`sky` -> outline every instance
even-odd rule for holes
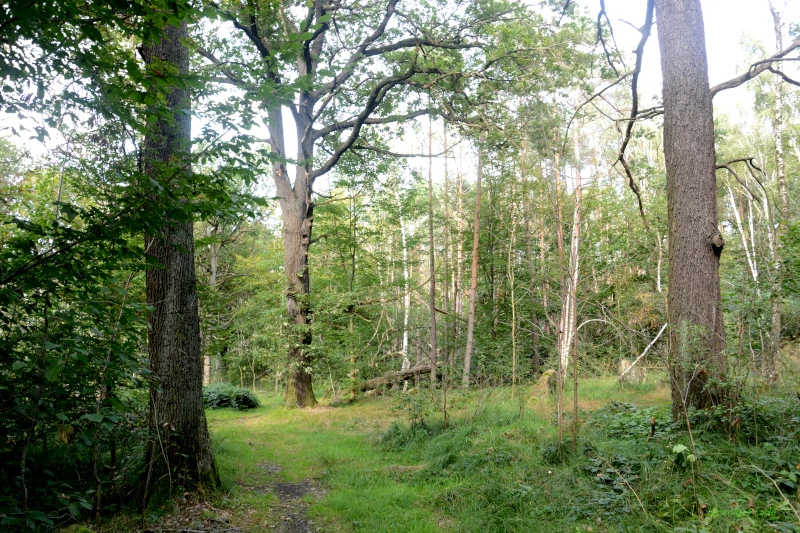
[[[710,81],[711,86],[740,74],[746,69],[741,42],[745,39],[759,41],[770,54],[775,50],[775,38],[768,0],[701,0],[704,17]],[[641,34],[629,25],[639,27],[644,21],[645,0],[605,0],[606,11],[611,22],[620,49],[631,53],[638,43]],[[657,34],[655,27],[645,50],[642,73],[640,77],[640,95],[642,108],[652,105],[661,91],[661,77]],[[751,115],[752,96],[744,86],[717,94],[715,98],[715,115],[728,114],[734,119]],[[773,0],[784,13],[784,21],[800,23],[800,0]],[[594,17],[600,8],[600,0],[577,0],[588,15]],[[22,141],[33,155],[44,155],[48,149],[35,141]],[[0,120],[0,129],[16,121],[14,117],[7,115]],[[791,40],[784,37],[784,46]],[[295,136],[288,134],[287,139],[292,140]],[[285,120],[286,124],[291,124],[291,120]]]
[[[741,74],[746,68],[741,44],[744,38],[761,42],[770,56],[775,50],[775,33],[768,0],[701,0],[704,20],[710,84],[712,86]],[[636,47],[641,35],[624,21],[639,27],[644,22],[645,0],[605,0],[606,11],[613,27],[620,49],[631,51]],[[654,28],[645,50],[641,80],[641,91],[645,102],[650,102],[650,96],[661,92],[661,75],[657,32]],[[742,111],[748,115],[752,97],[744,87],[721,92],[715,98],[715,112],[736,115]],[[783,21],[800,23],[800,0],[772,0],[784,14]],[[579,0],[590,13],[598,13],[600,6],[600,0]],[[791,42],[784,32],[784,47]]]

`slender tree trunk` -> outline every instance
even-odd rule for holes
[[[457,180],[457,232],[458,236],[457,243],[456,280],[455,287],[456,287],[455,296],[455,312],[458,317],[463,316],[463,273],[464,245],[463,236],[465,229],[465,224],[463,210],[463,175],[459,170]]]
[[[511,336],[512,358],[512,399],[515,398],[517,382],[518,382],[518,365],[517,331],[516,294],[516,277],[514,255],[516,251],[516,227],[517,223],[516,204],[516,196],[514,188],[514,178],[512,178],[510,199],[510,237],[507,252],[507,275],[509,287],[511,310]]]
[[[526,143],[523,142],[522,147],[520,170],[521,168],[522,186],[523,212],[525,231],[526,255],[529,279],[529,287],[528,291],[531,299],[534,300],[535,290],[535,266],[533,254],[533,235],[531,223],[530,189],[528,179],[528,167],[526,161]],[[531,328],[530,332],[531,336],[532,354],[531,369],[534,376],[539,374],[541,366],[541,358],[539,342],[538,316],[535,304],[531,308]]]
[[[557,334],[557,362],[556,383],[557,405],[557,435],[559,444],[563,441],[563,380],[567,372],[568,353],[564,353],[563,347],[567,333],[566,328],[569,315],[569,309],[566,305],[567,301],[568,286],[565,277],[565,268],[566,270],[563,229],[563,212],[562,185],[560,165],[560,154],[557,148],[554,152],[554,164],[556,183],[556,208],[557,240],[559,259],[561,309]],[[554,136],[554,146],[558,146],[557,130]]]
[[[780,347],[781,325],[782,282],[783,273],[782,264],[782,243],[789,214],[788,194],[785,171],[783,106],[784,102],[784,80],[776,78],[776,97],[774,115],[774,132],[776,159],[776,170],[782,216],[779,218],[777,226],[768,217],[768,222],[775,231],[775,236],[770,259],[772,263],[771,304],[771,323],[770,342],[762,357],[762,371],[768,385],[772,385],[776,379],[776,363],[778,359]],[[770,8],[773,18],[777,49],[782,51],[783,47],[781,14],[777,9],[772,0],[770,0]],[[773,217],[777,214],[773,209]],[[765,206],[768,201],[765,197]]]
[[[542,285],[542,303],[544,311],[543,332],[546,336],[550,334],[549,296],[550,288],[550,284],[546,276],[546,258],[547,246],[545,238],[545,232],[543,217],[539,219],[539,229],[538,233],[539,241],[539,255],[540,277]]]
[[[435,252],[434,231],[433,208],[433,194],[432,171],[433,154],[432,149],[432,118],[429,116],[429,147],[428,192],[429,250],[429,274],[430,278],[429,285],[430,329],[430,353],[431,369],[430,374],[431,386],[434,386],[437,380],[437,360],[438,356],[437,349],[436,316],[436,309]]]
[[[669,288],[668,294],[669,360],[672,390],[673,418],[680,419],[688,407],[706,408],[723,400],[724,391],[714,382],[726,379],[725,342],[721,302],[719,264],[724,242],[718,227],[713,111],[708,79],[703,19],[699,0],[655,0],[663,77],[664,127],[664,146],[667,175]]]
[[[451,264],[452,234],[450,223],[451,214],[449,202],[450,187],[448,169],[448,150],[447,125],[443,122],[443,150],[445,155],[444,160],[444,229],[445,233],[443,262],[444,266],[444,282],[443,287],[444,309],[446,318],[445,327],[445,354],[448,365],[448,380],[452,374],[454,369],[455,324],[456,322],[451,313],[450,304],[450,289],[452,274]]]
[[[149,318],[148,345],[151,374],[149,422],[150,436],[146,452],[146,466],[142,503],[146,505],[154,493],[169,494],[181,487],[190,490],[219,484],[203,406],[202,388],[203,376],[199,318],[194,265],[194,246],[191,216],[184,220],[173,220],[164,227],[161,236],[145,236],[146,254],[154,266],[146,273],[146,295],[148,304],[154,309]],[[167,112],[149,126],[142,153],[144,174],[168,188],[173,177],[182,179],[188,176],[191,126],[189,94],[187,90],[173,87],[167,96]],[[179,26],[168,26],[160,43],[141,47],[142,57],[148,66],[158,70],[177,69],[182,75],[189,71],[189,54],[182,41],[188,38],[187,24],[184,20]]]
[[[479,252],[480,228],[481,185],[483,170],[483,134],[479,143],[476,188],[475,213],[473,232],[473,249],[471,275],[470,297],[468,319],[467,335],[464,360],[464,373],[462,377],[463,386],[466,388],[470,387],[471,367],[475,321],[476,307]]]
[[[212,241],[209,247],[210,249],[210,268],[209,285],[212,291],[215,291],[217,282],[218,256],[220,248],[219,243]],[[207,353],[203,357],[203,386],[208,386],[211,382],[211,355]],[[212,227],[211,236],[216,237],[218,230],[218,224],[216,224]]]
[[[577,129],[574,140],[574,149],[576,161],[575,172],[575,202],[570,254],[570,311],[569,337],[566,348],[570,349],[570,341],[574,343],[573,372],[573,449],[577,449],[578,417],[578,371],[578,367],[577,308],[577,290],[580,270],[579,265],[580,232],[581,222],[582,196],[580,140]]]
[[[753,280],[756,285],[758,284],[758,270],[755,261],[754,253],[752,256],[748,245],[747,234],[743,226],[742,217],[737,206],[733,192],[730,185],[726,184],[727,189],[729,194],[729,198],[734,215],[735,222],[741,238],[745,259]]]
[[[399,219],[401,234],[401,241],[403,261],[404,291],[404,295],[403,299],[404,305],[403,331],[402,348],[402,363],[401,370],[407,370],[410,366],[410,361],[408,356],[409,344],[409,326],[411,299],[409,263],[405,222],[401,213]],[[400,200],[399,192],[395,190],[399,210],[402,210],[402,204]]]

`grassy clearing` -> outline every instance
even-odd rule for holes
[[[446,427],[437,405],[442,391],[368,399],[338,408],[322,407],[304,411],[282,407],[279,395],[261,395],[262,406],[252,411],[216,410],[207,413],[226,495],[213,505],[235,524],[250,531],[280,531],[283,508],[268,487],[279,479],[290,483],[313,478],[326,492],[306,497],[309,517],[322,532],[455,532],[698,531],[799,531],[797,481],[800,470],[800,402],[794,398],[764,398],[733,413],[715,412],[694,418],[694,448],[688,434],[670,424],[667,386],[658,377],[647,384],[620,389],[613,379],[587,379],[580,388],[580,438],[573,451],[568,428],[564,447],[557,444],[553,399],[512,398],[510,388],[450,392],[448,399],[450,422]],[[655,436],[648,436],[653,418],[657,421]],[[567,406],[566,428],[570,427],[572,408]]]

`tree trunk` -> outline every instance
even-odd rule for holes
[[[213,292],[216,290],[218,263],[218,256],[220,249],[219,243],[212,241],[210,245],[210,268],[209,285]],[[207,353],[203,357],[203,386],[208,386],[211,382],[211,355]],[[211,235],[216,237],[218,230],[218,226],[216,223],[212,228]]]
[[[474,332],[476,308],[480,230],[481,184],[483,169],[482,147],[483,136],[482,134],[478,152],[478,159],[476,187],[475,213],[473,231],[473,250],[471,276],[470,296],[467,333],[464,362],[464,373],[462,377],[463,387],[468,388],[470,384],[470,378]]]
[[[310,284],[308,268],[308,253],[310,242],[313,217],[313,205],[308,198],[309,202],[303,202],[305,209],[297,209],[298,205],[289,205],[290,201],[281,198],[281,205],[284,230],[284,267],[288,282],[287,299],[287,313],[293,336],[289,349],[290,370],[288,374],[285,401],[286,405],[300,407],[313,407],[317,404],[312,386],[311,361],[307,351],[312,339],[309,321],[308,297],[310,292]],[[302,172],[298,166],[298,173]]]
[[[452,233],[450,223],[449,191],[450,187],[448,169],[448,151],[447,124],[443,123],[444,178],[444,232],[445,230],[443,255],[444,273],[443,294],[445,317],[445,357],[448,363],[445,386],[445,392],[454,368],[455,324],[456,322],[451,313],[450,304],[450,287],[452,275],[452,269],[450,264],[452,244]]]
[[[535,294],[535,264],[533,254],[533,236],[531,220],[530,191],[530,186],[527,178],[528,174],[528,167],[526,159],[526,143],[523,142],[522,147],[520,166],[522,181],[522,189],[523,211],[525,233],[527,266],[529,278],[529,287],[528,291],[531,299],[533,299]],[[539,342],[538,317],[536,307],[531,305],[531,330],[530,328],[532,350],[531,365],[531,369],[534,376],[538,376],[541,366],[541,358]]]
[[[557,415],[557,437],[560,444],[563,439],[563,380],[567,370],[568,356],[563,350],[564,338],[566,334],[565,325],[568,317],[565,311],[565,304],[567,300],[567,284],[565,278],[565,257],[563,227],[563,206],[560,164],[560,154],[558,150],[558,138],[556,129],[553,141],[555,148],[553,157],[556,186],[556,206],[557,242],[559,257],[561,309],[557,333],[556,345],[557,357],[556,387]]]
[[[463,314],[463,284],[464,242],[463,235],[465,228],[465,224],[463,210],[463,175],[459,170],[457,180],[457,211],[456,215],[457,221],[457,233],[456,272],[456,276],[454,296],[455,302],[455,314],[460,318]]]
[[[437,350],[436,316],[435,297],[436,292],[435,271],[435,249],[434,236],[433,203],[432,162],[433,158],[432,147],[432,119],[429,115],[429,150],[428,189],[428,197],[429,203],[428,208],[429,230],[429,274],[430,278],[429,285],[430,327],[430,340],[431,386],[433,387],[437,381],[437,374],[436,367],[438,355]]]
[[[782,266],[782,240],[789,215],[788,194],[785,173],[784,140],[783,108],[784,102],[784,81],[778,77],[776,81],[776,98],[774,114],[774,132],[776,159],[776,170],[779,192],[780,210],[772,210],[774,214],[782,213],[776,228],[773,220],[767,220],[771,227],[775,228],[775,236],[771,252],[772,272],[771,295],[771,328],[769,344],[762,357],[762,371],[768,385],[772,385],[776,378],[776,364],[779,354],[780,344],[781,324],[782,282],[783,271]],[[770,7],[773,19],[777,50],[783,50],[782,28],[781,15],[771,0]],[[767,201],[765,197],[765,206]]]
[[[289,181],[286,162],[276,161],[273,165],[273,176],[280,202],[283,227],[284,269],[287,281],[286,304],[291,338],[288,352],[289,360],[285,400],[286,406],[313,407],[317,403],[313,392],[311,359],[307,350],[312,340],[309,309],[310,281],[308,263],[308,254],[312,236],[314,204],[312,198],[312,184],[309,174],[313,160],[313,142],[302,135],[307,126],[305,114],[296,114],[295,119],[298,136],[298,151],[297,160],[304,163],[296,166],[294,184]],[[282,156],[286,155],[282,109],[278,107],[269,111],[269,122],[270,144],[273,152]]]
[[[655,0],[663,77],[664,127],[664,151],[667,174],[669,265],[668,283],[669,361],[671,379],[673,419],[680,419],[689,407],[706,408],[723,400],[724,392],[714,381],[726,379],[725,343],[721,302],[719,264],[724,242],[718,227],[713,111],[708,79],[703,19],[699,0]]]
[[[142,503],[144,507],[155,493],[170,494],[180,487],[191,490],[204,487],[213,487],[219,484],[203,406],[202,387],[203,376],[194,255],[192,219],[170,221],[159,237],[146,236],[145,245],[149,263],[154,265],[146,274],[146,300],[154,309],[149,318],[148,345],[151,375],[149,423],[150,437],[146,453],[147,468],[144,483]],[[143,149],[143,168],[146,175],[169,189],[171,178],[185,179],[188,174],[191,126],[189,94],[187,90],[173,87],[167,96],[167,111],[149,126]],[[146,64],[158,70],[176,69],[183,75],[189,70],[189,54],[182,41],[188,38],[187,22],[183,21],[179,27],[167,26],[160,44],[142,46],[141,52]]]
[[[403,261],[404,290],[403,305],[404,310],[403,321],[402,358],[401,370],[405,370],[411,367],[410,361],[408,356],[409,342],[409,326],[411,299],[409,263],[405,223],[402,214],[399,215],[399,219],[401,234],[401,241]],[[398,210],[401,214],[402,207],[398,190],[395,188],[395,193],[398,204]]]

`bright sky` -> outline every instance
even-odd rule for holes
[[[744,57],[741,44],[744,38],[761,42],[769,56],[775,51],[775,33],[768,0],[701,0],[704,18],[710,82],[711,86],[736,76],[745,70]],[[605,0],[607,14],[613,26],[617,42],[622,50],[632,51],[638,43],[641,35],[622,20],[628,22],[639,28],[644,22],[645,0]],[[643,65],[641,92],[645,103],[650,102],[650,96],[661,91],[661,75],[657,34],[655,27],[646,48]],[[744,87],[719,93],[714,99],[717,113],[735,114],[740,105],[747,110],[752,99]],[[796,0],[772,0],[783,14],[784,23],[800,23],[800,3]],[[579,0],[592,13],[598,13],[600,0]],[[784,30],[784,47],[791,41]]]
[[[743,39],[759,41],[770,55],[775,50],[775,38],[768,0],[701,0],[703,8],[711,85],[734,77],[746,68],[741,44]],[[623,51],[632,52],[641,37],[629,24],[639,27],[644,21],[645,0],[605,0],[607,14],[613,26],[617,43]],[[661,76],[657,34],[655,28],[646,47],[640,86],[642,106],[652,105],[652,98],[661,92]],[[746,116],[750,114],[752,96],[743,86],[736,89],[725,91],[715,97],[716,114],[725,113],[734,117],[740,113]],[[784,13],[784,23],[800,23],[800,0],[773,0]],[[591,16],[596,16],[600,5],[599,0],[577,0]],[[20,144],[25,144],[33,154],[41,155],[47,150],[36,141],[19,139]],[[17,122],[14,116],[0,117],[0,130]],[[791,40],[784,34],[784,47]],[[289,133],[286,138],[291,141],[295,137]]]

